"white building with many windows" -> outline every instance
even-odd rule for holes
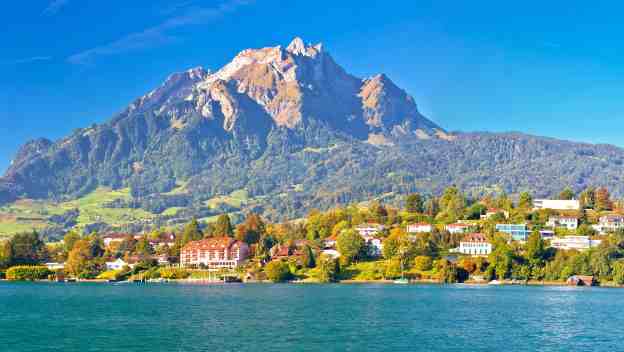
[[[551,216],[546,224],[548,226],[554,228],[565,228],[569,230],[576,230],[578,227],[578,218],[574,217],[562,216]]]
[[[464,254],[475,256],[485,256],[489,255],[492,251],[492,245],[487,239],[485,235],[480,233],[473,233],[467,235],[460,241],[460,245],[456,252]]]
[[[427,223],[417,223],[413,224],[409,224],[407,227],[407,232],[410,233],[428,233],[432,232],[433,228],[431,224]]]
[[[564,237],[557,237],[553,238],[550,245],[554,248],[565,250],[572,250],[572,249],[581,251],[596,247],[603,241],[599,240],[593,240],[586,236],[568,236]]]

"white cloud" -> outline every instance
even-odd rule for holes
[[[54,0],[43,10],[42,15],[45,16],[52,16],[56,14],[64,7],[69,4],[69,0]]]
[[[188,7],[182,14],[171,17],[159,24],[148,28],[142,31],[131,33],[115,41],[74,54],[67,58],[67,61],[73,64],[85,64],[90,63],[98,57],[114,55],[131,51],[155,47],[170,43],[176,40],[175,36],[169,32],[175,29],[187,26],[203,24],[216,20],[225,15],[234,11],[240,7],[247,5],[253,2],[252,0],[228,0],[215,7],[209,8]]]

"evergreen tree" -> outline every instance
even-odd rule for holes
[[[200,229],[199,224],[196,218],[193,218],[190,223],[186,225],[183,231],[181,243],[182,247],[189,242],[199,240],[203,238],[203,235]]]
[[[565,189],[561,191],[558,197],[560,199],[565,200],[569,200],[574,199],[575,194],[573,190],[569,187],[566,187]]]
[[[411,213],[422,213],[424,210],[424,200],[422,196],[418,193],[412,193],[414,194],[409,194],[406,199],[406,210]]]
[[[213,225],[215,226],[214,231],[215,235],[218,236],[234,237],[234,230],[232,225],[231,220],[228,214],[221,214],[217,219],[216,223]]]

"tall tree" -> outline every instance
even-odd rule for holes
[[[545,245],[539,230],[534,230],[528,238],[526,245],[526,258],[530,263],[535,264],[541,263],[544,256],[545,250]]]
[[[337,250],[341,253],[340,259],[343,264],[348,264],[355,259],[359,257],[365,245],[363,238],[354,230],[346,230],[341,233],[338,237],[337,242]]]
[[[566,187],[565,189],[560,192],[558,198],[564,200],[569,200],[574,199],[575,194],[573,190],[569,187]]]
[[[422,196],[418,193],[412,193],[407,196],[406,201],[406,210],[411,213],[423,213],[424,211],[424,200]]]
[[[265,224],[259,215],[253,213],[249,213],[244,222],[238,225],[236,229],[236,239],[250,244],[258,243],[261,237],[265,235],[266,229]]]
[[[232,224],[231,225],[231,220],[228,214],[221,214],[217,219],[216,223],[214,224],[215,226],[214,232],[216,236],[221,236],[234,237],[234,230]]]
[[[583,190],[579,196],[579,200],[581,204],[581,209],[593,209],[595,204],[595,189],[592,187],[587,187],[584,191]]]
[[[531,209],[533,206],[533,198],[530,193],[525,191],[525,192],[520,193],[518,203],[518,208],[527,209]]]
[[[39,238],[39,234],[33,231],[33,232],[17,234],[10,239],[10,242],[12,257],[11,265],[32,265],[42,263],[46,261],[48,257],[47,248],[44,242]]]
[[[9,241],[2,241],[4,242],[0,242],[0,269],[6,268],[10,266],[12,262],[13,255],[11,245]]]
[[[64,235],[63,242],[63,247],[65,252],[68,253],[70,252],[76,242],[81,238],[79,234],[72,230],[68,232]]]
[[[203,235],[200,229],[199,224],[196,218],[193,218],[185,227],[183,231],[181,243],[182,247],[189,242],[199,240],[203,238]]]
[[[611,210],[613,206],[608,189],[604,187],[601,187],[595,190],[594,197],[595,197],[594,202],[595,202],[594,207],[595,211],[600,211]]]

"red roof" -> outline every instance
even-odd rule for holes
[[[471,226],[467,224],[457,223],[455,224],[450,224],[446,226],[449,227],[455,227],[460,228],[465,227],[469,227]]]
[[[129,236],[131,236],[131,237],[133,236],[127,233],[110,233],[102,237],[105,239],[123,239]]]
[[[184,246],[182,250],[194,250],[198,249],[203,250],[208,250],[229,249],[233,247],[238,247],[242,246],[243,242],[234,239],[229,237],[215,237],[213,238],[209,238],[197,241],[190,242]]]
[[[464,237],[462,241],[465,242],[488,242],[487,238],[484,234],[480,233],[471,233],[473,234],[468,234],[465,236]]]

